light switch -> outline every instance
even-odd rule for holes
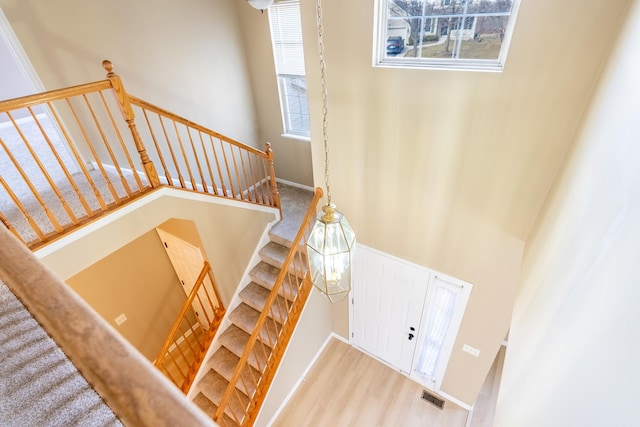
[[[127,320],[127,318],[124,313],[115,318],[115,323],[119,326]]]

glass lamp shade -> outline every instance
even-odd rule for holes
[[[254,8],[260,10],[264,10],[271,6],[273,2],[273,0],[247,0],[249,4],[250,5]]]
[[[355,243],[355,234],[344,216],[339,212],[335,210],[335,205],[331,204],[323,206],[323,212],[319,213],[307,243],[307,253],[312,283],[333,302],[338,302],[345,298],[351,289],[351,274],[352,256]]]

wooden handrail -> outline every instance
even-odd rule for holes
[[[9,158],[7,166],[0,169],[0,186],[6,190],[0,197],[0,215],[4,227],[10,229],[32,249],[36,249],[108,213],[118,207],[131,202],[162,185],[170,186],[280,209],[272,150],[268,144],[264,152],[206,128],[127,93],[121,79],[114,71],[110,61],[104,60],[103,64],[108,79],[12,99],[0,102],[0,123],[13,134],[10,145],[0,140],[0,155],[6,152]],[[18,162],[10,150],[24,150],[31,168],[26,168],[22,157]],[[24,123],[31,123],[32,132],[23,132]],[[44,127],[40,120],[42,113],[48,117]],[[132,159],[137,151],[140,164]],[[32,141],[38,142],[40,147],[32,147]],[[27,121],[15,118],[27,115]],[[161,177],[156,165],[164,171]],[[13,174],[15,180],[5,179]],[[113,97],[105,96],[106,92],[112,93]]]
[[[133,95],[129,94],[128,97],[132,105],[135,105],[147,110],[157,113],[179,123],[215,137],[223,140],[229,143],[259,156],[266,157],[266,153],[255,148],[244,144],[238,141],[200,125],[162,108],[141,99]]]
[[[230,403],[243,372],[256,348],[256,344],[264,330],[269,315],[276,306],[276,302],[286,278],[296,277],[300,274],[302,242],[306,241],[306,237],[315,216],[317,204],[322,196],[322,189],[316,188],[314,197],[297,234],[258,320],[226,389],[214,418],[215,421],[224,425],[224,416],[226,408]],[[253,396],[249,396],[250,400],[242,419],[238,419],[237,414],[232,413],[232,417],[237,424],[243,426],[248,426],[252,425],[266,396],[266,392],[272,381],[305,303],[310,293],[312,287],[309,272],[305,271],[303,277],[298,279],[296,286],[296,294],[291,304],[286,307],[287,316],[278,335],[277,331],[274,343],[267,326],[267,330],[271,352],[265,359],[265,364],[260,370],[260,379],[254,380],[255,390]],[[282,313],[280,306],[277,310]],[[297,262],[293,261],[298,257]]]
[[[206,260],[201,271],[170,332],[154,363],[156,367],[165,373],[183,393],[187,393],[203,360],[207,350],[212,341],[225,313],[224,307],[220,299],[216,283],[211,272],[211,265]],[[176,363],[171,354],[171,347],[179,348],[179,339],[185,339],[185,333],[194,333],[193,324],[188,320],[188,315],[194,313],[193,304],[197,296],[202,307],[208,302],[213,314],[213,318],[207,320],[208,327],[201,338],[196,338],[198,350],[189,347],[192,359],[188,361],[185,354],[180,351],[182,357],[188,364],[186,373],[182,373],[181,378],[177,378],[169,372],[165,364],[166,358],[170,358]],[[214,301],[211,301],[205,282],[208,277],[211,283]],[[204,288],[208,301],[202,302],[199,291]],[[206,309],[203,315],[207,316]]]
[[[0,278],[23,303],[66,355],[125,425],[132,426],[214,426],[213,422],[191,403],[127,341],[119,334],[84,301],[42,264],[28,248],[17,240],[8,230],[0,226]]]
[[[239,142],[129,94],[128,101],[145,119],[139,128],[154,144],[149,144],[150,154],[162,168],[161,181],[166,185],[213,194],[217,196],[280,208],[280,203],[273,162],[273,153],[268,143],[264,152]]]
[[[81,95],[89,93],[113,88],[109,80],[103,80],[90,83],[83,84],[39,93],[1,101],[0,104],[0,113],[3,113],[18,109],[36,106]]]

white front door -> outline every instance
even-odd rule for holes
[[[355,345],[406,373],[410,373],[418,335],[430,274],[425,269],[389,256],[363,246],[359,245],[354,262],[353,305],[353,340]]]
[[[155,228],[162,242],[177,275],[183,289],[188,298],[194,286],[203,267],[205,259],[200,249],[177,237],[158,228]],[[194,310],[202,326],[208,328],[208,320],[213,320],[213,312],[209,299],[216,307],[219,303],[215,299],[215,293],[213,289],[213,285],[208,276],[205,279],[204,285],[207,289],[207,293],[203,289],[198,292],[198,297],[195,298],[192,304]]]

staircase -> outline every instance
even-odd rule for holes
[[[220,347],[205,364],[206,373],[196,386],[199,391],[193,400],[205,413],[212,417],[215,413],[259,317],[276,279],[288,254],[306,212],[313,197],[313,192],[285,185],[279,185],[282,207],[282,220],[269,231],[270,240],[259,252],[261,261],[250,271],[251,282],[239,293],[239,304],[230,313],[228,317],[231,323],[219,336],[218,341]],[[257,370],[265,364],[265,357],[259,357],[270,353],[268,348],[270,340],[280,329],[286,315],[284,311],[272,314],[272,319],[260,333],[259,340],[265,351],[257,351],[258,356],[249,358],[250,370],[246,369],[236,387],[236,392],[240,399],[235,399],[225,409],[225,420],[218,420],[219,424],[225,426],[238,426],[234,419],[243,419],[245,408],[238,402],[243,401],[246,407],[255,390],[253,378],[259,378]],[[278,297],[281,301],[285,296],[282,291]],[[284,306],[284,301],[280,302],[279,308]]]

